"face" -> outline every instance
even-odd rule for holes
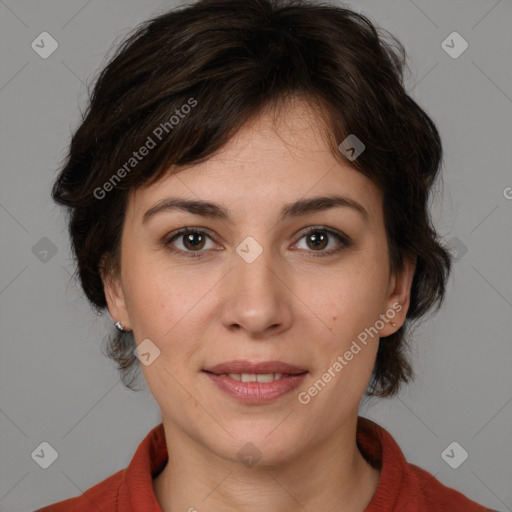
[[[205,162],[165,177],[152,186],[131,192],[122,237],[120,275],[104,281],[111,316],[133,331],[137,345],[142,344],[149,364],[140,364],[145,380],[161,410],[167,434],[192,441],[196,447],[235,462],[251,442],[262,462],[281,463],[312,450],[336,436],[350,422],[357,418],[358,406],[372,372],[380,337],[396,332],[405,319],[414,267],[407,262],[405,273],[390,277],[381,193],[368,178],[334,158],[321,136],[317,118],[304,102],[297,101],[282,111],[277,121],[267,112],[243,128],[222,151]],[[216,207],[177,208],[167,203],[170,199],[214,203]],[[338,203],[311,199],[336,196],[346,198]],[[245,380],[274,380],[270,382],[241,382]],[[250,367],[250,363],[264,363],[268,366]],[[218,368],[221,363],[239,362]]]

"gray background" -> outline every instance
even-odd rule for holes
[[[2,327],[0,389],[0,511],[5,512],[27,511],[76,495],[128,465],[139,442],[161,419],[159,410],[147,388],[136,394],[124,388],[112,363],[99,350],[111,325],[109,316],[96,317],[69,275],[73,271],[63,214],[51,203],[50,187],[87,99],[86,85],[91,83],[111,46],[139,22],[177,4],[171,1],[99,0],[46,1],[0,0],[0,53],[1,163],[0,220],[2,239],[0,274],[0,302]],[[392,432],[408,460],[434,474],[442,483],[495,510],[512,510],[512,344],[511,229],[512,199],[511,146],[512,110],[512,5],[510,1],[376,0],[344,3],[399,37],[406,47],[412,72],[407,81],[409,92],[437,122],[444,144],[444,189],[439,187],[432,203],[434,223],[458,256],[444,308],[418,329],[412,345],[413,363],[419,377],[395,398],[372,402],[360,411]],[[42,31],[48,31],[60,46],[48,59],[42,59],[30,46]],[[47,469],[40,468],[30,455],[43,440],[58,451],[58,459]],[[455,470],[440,457],[444,449],[455,440],[469,453],[469,458]],[[455,60],[440,45],[455,30],[470,44],[467,50]],[[52,245],[42,237],[47,237],[58,252],[40,252]]]

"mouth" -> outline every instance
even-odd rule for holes
[[[280,361],[269,361],[257,363],[252,363],[248,361],[236,360],[209,367],[202,370],[216,386],[220,390],[238,401],[248,404],[260,404],[272,401],[290,392],[300,384],[308,373],[306,369]]]
[[[266,383],[275,381],[280,379],[284,377],[288,377],[292,374],[274,373],[264,373],[260,374],[252,373],[228,373],[226,374],[212,374],[215,375],[226,376],[232,379],[242,382],[255,382]]]
[[[218,375],[257,375],[296,375],[304,373],[308,371],[307,369],[294,365],[280,361],[274,361],[252,362],[245,360],[235,360],[223,363],[202,369],[204,371]]]

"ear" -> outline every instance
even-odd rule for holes
[[[386,316],[384,328],[379,332],[381,337],[388,336],[399,330],[405,321],[410,302],[410,296],[411,288],[416,267],[416,258],[404,257],[404,267],[402,271],[394,275],[390,276],[385,307],[385,311],[381,317]],[[392,326],[394,322],[396,326]]]
[[[131,330],[131,327],[128,314],[125,297],[121,284],[120,273],[112,268],[112,266],[106,262],[106,259],[102,259],[102,262],[100,266],[100,273],[102,281],[106,300],[109,313],[114,323],[118,321],[122,324],[123,328],[127,331]]]

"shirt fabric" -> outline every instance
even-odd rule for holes
[[[445,486],[432,475],[418,466],[408,463],[398,445],[390,434],[382,427],[371,420],[358,416],[356,439],[360,450],[371,465],[381,470],[381,474],[377,490],[364,512],[495,512],[469,499],[454,489]],[[163,512],[154,493],[152,480],[162,471],[168,461],[168,454],[162,422],[150,431],[138,447],[128,467],[119,471],[86,491],[81,496],[65,500],[39,509],[36,512]]]

